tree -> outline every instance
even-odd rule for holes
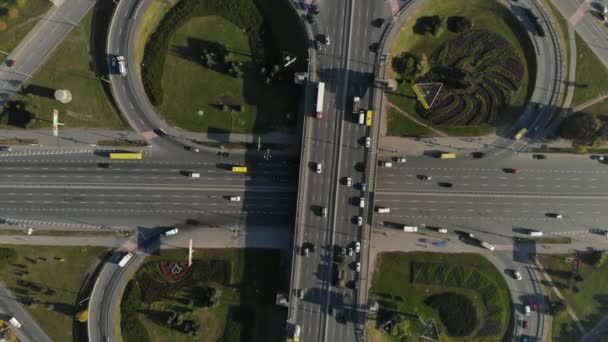
[[[220,303],[220,299],[222,294],[221,290],[220,290],[216,288],[212,288],[212,290],[209,302],[210,302],[210,306],[218,306]]]
[[[602,128],[603,124],[599,118],[592,114],[588,113],[576,113],[566,118],[562,123],[560,127],[560,135],[562,138],[571,140],[575,143],[582,144],[591,144],[595,139],[597,134]]]
[[[395,72],[405,77],[411,76],[414,70],[416,62],[416,58],[411,54],[407,52],[404,52],[392,59],[392,67]]]
[[[424,75],[430,71],[430,64],[428,58],[426,54],[422,54],[418,60],[417,61],[415,68],[414,74],[414,78],[418,78]]]

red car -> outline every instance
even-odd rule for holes
[[[532,306],[533,310],[538,312],[539,306],[537,303],[533,303]]]
[[[512,168],[504,168],[503,171],[509,173],[517,174],[521,171],[520,170]]]

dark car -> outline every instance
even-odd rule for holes
[[[521,325],[522,329],[526,329],[527,327],[527,320],[523,320]]]
[[[6,59],[5,61],[5,65],[9,67],[11,67],[15,65],[15,60],[13,59]]]
[[[346,319],[345,314],[341,311],[336,314],[336,321],[339,323],[344,324],[346,323]]]
[[[438,184],[440,187],[451,188],[453,187],[453,184],[448,182],[439,182]]]
[[[504,168],[503,170],[504,172],[509,173],[518,174],[519,172],[519,170],[514,168]]]
[[[111,169],[112,167],[112,165],[110,163],[106,162],[102,162],[97,164],[97,166],[100,168],[104,168]]]
[[[485,153],[481,152],[473,152],[472,155],[472,157],[476,159],[480,159],[484,157],[485,155]]]
[[[311,4],[309,7],[310,11],[316,15],[318,15],[320,12],[320,10],[317,4]]]
[[[421,175],[417,175],[417,178],[424,181],[431,180],[432,178],[431,176],[425,175],[419,174]]]
[[[308,13],[307,15],[306,13],[306,17],[307,21],[311,24],[314,24],[315,22],[315,18],[313,14],[312,13]]]
[[[380,28],[385,23],[385,19],[383,18],[376,18],[378,19],[374,19],[373,24],[376,27]]]
[[[532,157],[534,159],[543,160],[541,159],[546,159],[547,157],[545,155],[541,154],[533,154]]]

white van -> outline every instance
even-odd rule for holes
[[[12,326],[16,328],[20,328],[21,327],[21,323],[14,317],[11,317],[9,320],[9,322]]]
[[[240,202],[241,200],[240,196],[231,196],[230,199],[230,201],[236,202]]]
[[[408,226],[404,225],[403,227],[403,231],[406,232],[417,232],[417,226]]]
[[[124,56],[119,56],[115,59],[117,59],[119,72],[121,76],[126,76],[127,72],[125,59]]]
[[[359,204],[360,208],[364,208],[365,206],[365,198],[363,197],[361,197],[359,201]]]
[[[377,207],[376,210],[379,213],[390,213],[390,208],[384,207]]]
[[[178,234],[179,230],[178,228],[172,228],[172,229],[165,231],[164,234],[165,237],[172,236]]]
[[[365,123],[365,111],[361,110],[360,112],[359,110],[358,118],[358,122],[360,125],[364,125]]]
[[[445,228],[439,228],[437,231],[440,233],[444,233],[444,234],[448,232],[449,231]]]
[[[524,312],[526,316],[530,316],[531,310],[529,305],[525,305],[524,310]]]
[[[200,173],[196,172],[189,172],[188,175],[191,178],[200,178]]]

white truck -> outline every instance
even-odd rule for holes
[[[538,231],[532,230],[533,231],[529,231],[529,235],[534,237],[538,237],[543,236],[543,232],[542,231]]]
[[[324,97],[325,83],[323,82],[319,82],[318,85],[318,90],[316,108],[316,118],[318,119],[322,119],[323,117],[323,109]]]
[[[124,267],[129,261],[133,256],[133,253],[130,252],[128,253],[122,257],[118,264],[119,267]]]
[[[376,211],[379,213],[390,213],[390,208],[386,207],[376,207]]]
[[[487,242],[483,241],[481,242],[481,246],[491,251],[494,251],[495,250],[495,246]]]
[[[418,229],[417,226],[410,226],[404,225],[402,228],[404,232],[417,232]]]

